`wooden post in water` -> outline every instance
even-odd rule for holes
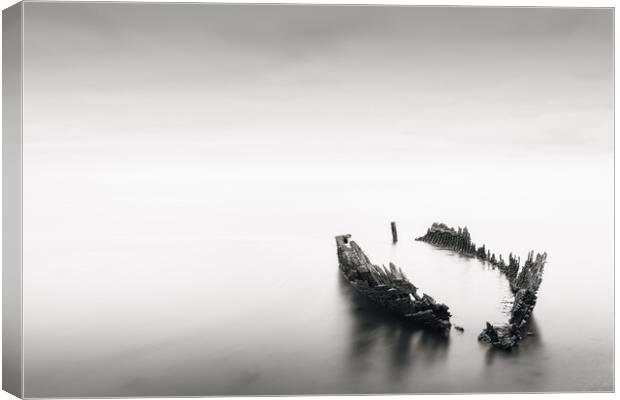
[[[391,223],[391,228],[393,243],[395,243],[398,241],[398,237],[397,233],[396,224],[393,220]]]

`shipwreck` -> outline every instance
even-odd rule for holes
[[[417,294],[417,289],[407,278],[401,269],[390,263],[388,268],[372,264],[367,256],[355,242],[350,240],[351,234],[336,236],[337,252],[339,267],[347,281],[360,293],[390,311],[408,320],[429,328],[436,329],[446,333],[451,328],[449,307],[436,301],[430,296],[426,294],[421,295]]]
[[[497,326],[488,323],[477,339],[491,344],[500,349],[509,350],[515,347],[523,338],[523,332],[531,315],[537,300],[537,295],[541,282],[547,255],[546,253],[534,255],[534,251],[530,252],[522,268],[520,266],[520,258],[510,253],[507,263],[500,254],[498,257],[484,246],[477,247],[472,241],[467,227],[455,229],[441,223],[433,223],[425,235],[416,239],[436,246],[452,250],[464,255],[474,257],[482,261],[490,263],[494,267],[498,268],[507,278],[514,296],[514,300],[511,309],[508,323]]]

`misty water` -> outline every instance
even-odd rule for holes
[[[296,166],[293,171],[257,164],[255,168],[211,168],[193,160],[171,165],[106,164],[102,159],[57,161],[46,168],[26,166],[25,173],[37,178],[25,182],[24,316],[26,393],[30,397],[263,394],[479,392],[606,390],[612,389],[613,285],[611,158],[602,157],[548,157],[523,158],[438,159],[392,165],[382,164]],[[512,298],[506,278],[486,264],[412,239],[423,234],[433,221],[468,227],[475,242],[507,257],[510,250],[525,259],[528,250],[547,251],[548,258],[538,302],[527,330],[532,332],[513,353],[498,351],[476,340],[486,321],[506,322]],[[453,329],[447,338],[403,324],[360,296],[344,281],[338,269],[334,236],[349,232],[375,264],[395,263],[421,291],[450,306],[453,323],[466,329],[462,334]],[[391,244],[389,221],[396,220],[401,241]]]

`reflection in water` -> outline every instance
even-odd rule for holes
[[[418,374],[420,369],[427,370],[446,364],[450,337],[418,326],[398,316],[391,314],[359,293],[340,274],[339,285],[340,292],[348,305],[348,312],[351,321],[350,344],[349,350],[346,354],[346,369],[350,379],[360,382],[368,381],[381,375],[396,388],[405,383],[410,378]],[[480,343],[481,350],[485,351],[484,362],[488,372],[482,375],[496,380],[496,375],[505,365],[522,366],[520,360],[543,356],[544,350],[540,328],[533,315],[524,330],[524,334],[531,333],[518,347],[508,352]],[[523,379],[534,382],[537,376],[546,374],[544,368],[529,365]],[[504,385],[509,384],[511,377],[503,376]]]
[[[502,350],[489,346],[485,356],[486,366],[491,367],[497,359],[504,359],[509,360],[514,358],[526,356],[526,355],[535,353],[539,355],[545,349],[542,345],[541,335],[539,327],[536,322],[535,315],[532,315],[527,324],[523,330],[523,335],[527,335],[531,331],[531,335],[527,336],[520,342],[518,346],[509,351]]]
[[[359,377],[371,372],[374,365],[374,356],[381,360],[387,358],[386,367],[389,379],[393,382],[400,382],[417,361],[428,367],[439,361],[445,360],[449,343],[449,337],[439,332],[435,332],[421,327],[396,315],[387,312],[381,307],[359,293],[340,275],[339,283],[341,294],[348,300],[351,325],[350,350],[347,354],[347,369],[352,376]]]

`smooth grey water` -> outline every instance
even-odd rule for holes
[[[100,396],[248,394],[610,390],[612,386],[612,218],[609,162],[574,164],[544,159],[518,165],[519,174],[511,174],[514,166],[498,164],[495,173],[505,176],[494,188],[498,195],[483,192],[459,179],[474,171],[441,171],[453,175],[453,181],[430,180],[428,175],[394,171],[388,179],[336,173],[320,181],[290,179],[216,182],[208,177],[196,180],[160,176],[156,185],[140,185],[144,180],[131,175],[107,181],[107,173],[81,169],[54,179],[55,171],[39,171],[47,178],[29,193],[50,193],[53,185],[62,195],[47,195],[45,205],[29,203],[28,225],[27,244],[38,249],[26,258],[25,361],[30,396]],[[506,279],[483,263],[412,240],[436,220],[468,226],[475,241],[505,255],[511,250],[524,257],[529,249],[548,251],[549,259],[531,327],[535,335],[527,338],[516,352],[505,353],[476,342],[485,321],[505,322],[511,298]],[[352,290],[339,275],[333,235],[350,232],[375,263],[395,262],[421,290],[450,305],[453,322],[466,328],[462,335],[453,330],[447,340],[425,331],[408,328],[383,313]],[[402,241],[391,244],[389,220],[397,220]],[[506,196],[513,181],[520,189]],[[71,210],[71,215],[48,210]],[[55,233],[63,237],[49,241]]]

